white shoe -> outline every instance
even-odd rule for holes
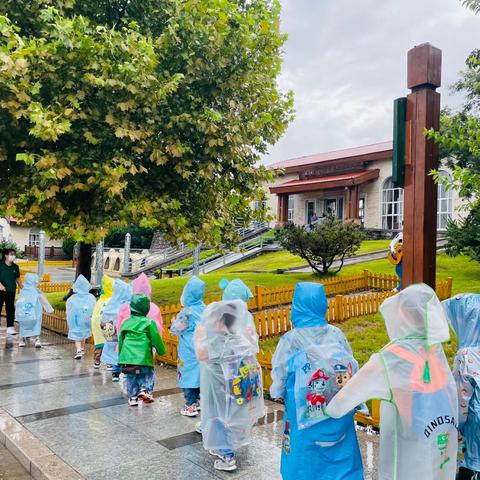
[[[74,360],[75,359],[77,360],[82,359],[83,355],[81,351],[82,350],[77,350],[74,356]]]
[[[130,406],[138,406],[138,398],[136,397],[130,397],[128,400],[129,407]]]
[[[235,458],[227,459],[229,458],[224,457],[220,459],[219,459],[214,462],[214,467],[216,470],[223,471],[233,471],[237,469],[237,466]]]
[[[42,348],[42,346],[41,342],[39,338],[37,338],[34,345],[36,349],[37,348]]]
[[[7,330],[6,331],[7,335],[16,335],[17,333],[14,327],[7,327]]]
[[[195,431],[200,434],[202,434],[202,430],[201,421],[200,421],[195,424]]]
[[[19,347],[24,347],[26,346],[26,342],[25,338],[21,338],[19,342]]]
[[[195,404],[194,404],[190,406],[185,405],[180,412],[181,415],[184,416],[191,417],[195,417],[199,415],[199,413],[197,409]]]

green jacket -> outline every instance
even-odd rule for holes
[[[132,316],[122,324],[119,335],[119,355],[118,364],[149,366],[154,366],[154,362],[152,354],[152,347],[154,347],[159,355],[163,355],[166,350],[154,321],[146,317],[150,308],[150,299],[144,295],[133,295],[130,306]]]

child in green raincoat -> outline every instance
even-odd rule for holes
[[[123,322],[119,333],[118,340],[119,355],[118,362],[127,378],[127,384],[128,402],[130,406],[137,406],[139,399],[148,405],[153,402],[153,391],[155,378],[154,363],[152,348],[156,348],[157,354],[163,355],[166,351],[155,321],[146,317],[150,309],[150,300],[146,295],[133,295],[130,305],[131,317]]]

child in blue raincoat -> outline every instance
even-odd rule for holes
[[[41,348],[40,336],[42,321],[42,308],[49,314],[54,311],[44,294],[38,289],[39,279],[38,274],[28,273],[25,276],[24,285],[18,297],[15,310],[16,316],[16,320],[19,324],[20,328],[20,337],[19,347],[25,347],[30,338],[35,340],[35,348]]]
[[[458,425],[463,457],[460,462],[460,469],[457,476],[457,480],[468,480],[480,477],[480,294],[463,294],[450,299],[443,302],[448,318],[458,338],[459,349],[455,358],[453,374],[457,385],[459,405],[459,418]]]
[[[270,393],[273,399],[285,399],[284,433],[281,466],[283,480],[363,480],[363,471],[361,457],[356,435],[354,420],[354,410],[338,420],[328,418],[324,410],[330,400],[349,380],[358,369],[358,364],[344,335],[340,329],[327,323],[325,316],[328,306],[323,284],[306,282],[296,285],[290,319],[295,328],[281,337],[272,361],[272,383]]]
[[[116,327],[120,310],[123,305],[130,302],[132,295],[132,287],[121,279],[115,279],[113,287],[113,294],[103,310],[100,324],[105,340],[101,357],[101,362],[111,366],[112,374],[112,382],[119,382],[121,370],[118,360],[118,337]]]
[[[86,341],[91,335],[91,319],[96,301],[95,297],[90,293],[91,285],[83,275],[79,275],[73,285],[73,295],[69,297],[66,303],[67,320],[69,331],[68,338],[75,341],[76,351],[74,358],[79,359],[83,358],[85,350],[85,345]]]
[[[198,416],[200,407],[200,368],[198,360],[196,356],[193,340],[195,331],[200,321],[202,313],[205,309],[205,305],[203,300],[205,289],[205,283],[194,275],[185,286],[181,298],[181,304],[183,308],[172,323],[170,330],[171,334],[179,337],[177,370],[178,374],[178,386],[183,389],[185,400],[185,404],[180,413],[185,416],[192,417]]]

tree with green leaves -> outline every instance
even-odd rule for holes
[[[95,244],[113,229],[133,225],[161,230],[168,241],[212,244],[236,242],[234,219],[239,217],[250,223],[254,216],[249,204],[263,195],[262,184],[271,175],[257,164],[260,155],[279,139],[292,117],[292,97],[279,91],[276,80],[280,70],[284,36],[279,33],[279,0],[153,0],[143,1],[7,0],[6,15],[0,18],[0,165],[5,173],[0,180],[0,204],[16,217],[45,229],[52,238],[72,238],[85,246]],[[84,248],[83,257],[89,261],[89,248]]]
[[[462,210],[462,219],[456,222],[451,221],[447,226],[447,242],[446,249],[447,253],[454,256],[464,253],[474,260],[480,261],[480,113],[480,50],[476,49],[470,54],[466,62],[466,69],[462,72],[461,77],[452,87],[454,91],[461,93],[465,96],[465,100],[459,111],[444,110],[441,117],[441,126],[440,131],[431,130],[427,132],[428,137],[434,139],[440,145],[441,157],[445,159],[453,173],[453,179],[439,176],[438,172],[434,173],[436,179],[444,184],[447,189],[455,188],[465,201]],[[480,6],[480,2],[472,1],[464,2],[475,11],[475,5]]]
[[[340,264],[333,274],[337,273],[342,269],[345,258],[354,254],[359,248],[362,241],[366,238],[365,233],[361,226],[351,221],[345,221],[339,220],[330,215],[311,228],[289,224],[277,231],[277,237],[282,246],[292,254],[297,255],[306,260],[313,270],[320,274],[325,275],[329,274],[334,261],[339,260]]]

